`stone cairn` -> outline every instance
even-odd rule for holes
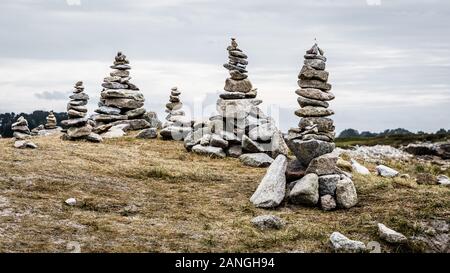
[[[28,126],[28,121],[22,116],[20,116],[15,123],[13,123],[11,128],[13,132],[13,136],[18,140],[23,140],[29,138],[30,138],[31,131],[30,130]]]
[[[288,150],[281,133],[274,124],[273,120],[268,117],[262,112],[258,106],[263,101],[256,99],[257,90],[253,88],[252,84],[248,78],[246,67],[248,63],[247,56],[238,46],[236,39],[232,38],[231,45],[227,47],[229,62],[223,65],[229,71],[230,77],[226,79],[224,90],[217,102],[217,110],[219,115],[211,117],[208,121],[200,122],[196,122],[193,127],[193,132],[186,137],[185,142],[186,149],[201,154],[212,155],[222,157],[228,156],[235,157],[240,157],[244,164],[259,167],[263,166],[274,160],[270,157],[275,157],[280,154],[287,154]],[[252,154],[243,158],[243,154]]]
[[[46,119],[47,122],[46,123],[44,126],[45,129],[49,129],[49,130],[58,128],[57,127],[57,120],[55,116],[53,111],[50,111],[49,114]]]
[[[139,130],[151,127],[150,123],[145,119],[147,111],[143,108],[145,99],[137,86],[131,83],[130,71],[131,67],[127,58],[122,52],[118,52],[114,62],[111,67],[113,70],[108,77],[104,78],[103,87],[99,104],[99,108],[94,111],[98,114],[92,116],[96,123],[94,132],[99,133],[103,133],[114,127],[113,130]],[[117,135],[113,133],[112,135]]]
[[[67,106],[68,118],[60,123],[66,128],[65,133],[62,137],[65,140],[75,140],[86,139],[90,141],[96,142],[100,142],[101,140],[100,136],[92,132],[93,128],[93,121],[87,118],[87,112],[88,110],[86,105],[88,104],[89,96],[84,92],[85,88],[82,81],[80,81],[75,84],[74,88],[73,93],[70,97],[70,100]]]
[[[170,96],[169,103],[166,104],[166,108],[165,112],[169,114],[166,117],[166,121],[163,125],[163,128],[160,132],[161,137],[166,140],[183,140],[192,130],[193,121],[185,117],[185,112],[182,110],[183,104],[180,99],[181,92],[179,91],[177,87],[172,87]]]
[[[327,83],[329,74],[325,69],[327,59],[324,57],[324,53],[316,44],[306,52],[304,64],[299,75],[298,83],[301,88],[295,92],[299,95],[298,102],[301,108],[294,113],[301,118],[298,128],[291,129],[286,138],[287,144],[297,159],[288,162],[287,158],[279,156],[270,167],[265,177],[251,199],[252,203],[258,207],[270,208],[278,206],[285,198],[287,188],[289,202],[297,205],[316,206],[320,205],[323,210],[332,210],[336,208],[350,208],[357,204],[357,195],[355,187],[351,179],[351,174],[346,173],[337,167],[338,155],[334,151],[335,147],[334,140],[334,121],[328,117],[335,113],[329,108],[329,101],[333,100],[334,96],[330,91],[332,86]]]

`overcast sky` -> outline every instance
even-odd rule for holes
[[[196,105],[193,116],[209,115],[213,110],[218,91],[222,90],[228,73],[221,65],[227,61],[226,49],[230,37],[237,37],[240,46],[249,56],[249,77],[259,92],[258,97],[264,101],[263,108],[278,119],[283,130],[296,126],[298,121],[293,113],[298,106],[296,100],[297,76],[302,64],[304,53],[317,38],[328,59],[327,68],[336,98],[332,103],[337,131],[349,128],[374,131],[402,127],[412,130],[435,131],[443,127],[450,130],[450,0],[348,0],[344,1],[322,0],[249,0],[235,1],[189,0],[0,0],[0,112],[27,112],[38,109],[64,111],[71,88],[76,81],[84,80],[87,93],[91,96],[90,109],[94,109],[99,97],[102,80],[109,72],[115,53],[120,49],[127,55],[133,67],[131,71],[134,83],[140,87],[146,97],[146,108],[157,112],[164,118],[163,112],[171,86],[178,86],[187,105]],[[208,107],[200,112],[198,104],[205,100]]]

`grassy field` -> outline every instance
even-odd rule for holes
[[[265,174],[265,169],[245,167],[236,159],[215,159],[187,153],[180,142],[167,142],[159,140],[139,140],[129,137],[98,144],[83,142],[64,142],[56,136],[35,138],[33,141],[40,146],[37,150],[14,150],[12,140],[0,139],[0,252],[68,252],[73,244],[79,244],[83,252],[329,252],[328,239],[331,232],[338,231],[351,238],[367,242],[379,240],[376,225],[379,221],[409,236],[422,233],[421,224],[432,219],[450,219],[450,188],[418,185],[413,181],[417,170],[433,170],[433,166],[419,166],[414,162],[405,163],[389,162],[396,168],[412,176],[408,179],[384,179],[374,176],[366,177],[355,175],[354,180],[358,191],[360,203],[352,209],[326,212],[313,208],[298,207],[286,204],[275,210],[270,211],[254,208],[248,200]],[[265,214],[274,214],[284,219],[288,223],[283,230],[261,232],[253,227],[250,222],[253,217]],[[415,244],[398,247],[381,242],[383,252],[423,252],[422,246]],[[65,206],[64,201],[72,196],[78,200],[78,205],[74,207]],[[372,171],[375,165],[366,164]]]
[[[446,141],[450,140],[450,135],[423,134],[419,135],[419,134],[414,135],[401,135],[383,136],[373,137],[341,138],[337,138],[336,143],[337,147],[348,148],[357,145],[371,146],[378,145],[388,145],[396,147],[416,142],[433,142]]]

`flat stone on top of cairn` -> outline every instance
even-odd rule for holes
[[[129,124],[128,130],[138,130],[150,127],[150,123],[144,119],[146,112],[144,108],[144,95],[140,92],[138,87],[131,82],[130,72],[131,68],[130,64],[126,56],[122,52],[118,52],[112,66],[110,66],[113,70],[108,77],[105,77],[101,87],[103,87],[99,104],[99,108],[94,111],[98,114],[93,117],[96,123],[95,132],[101,133],[105,132],[114,126],[121,124]]]

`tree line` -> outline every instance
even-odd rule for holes
[[[44,111],[38,110],[30,114],[24,113],[17,114],[13,112],[11,113],[6,113],[0,114],[0,136],[5,138],[12,137],[13,133],[11,129],[12,124],[17,121],[17,120],[22,115],[28,122],[30,130],[39,126],[46,124],[46,119],[49,113],[48,111]],[[54,113],[56,117],[58,126],[61,126],[61,121],[68,119],[67,113],[64,112],[60,113]]]
[[[403,128],[392,129],[388,129],[382,132],[378,133],[376,133],[368,131],[359,132],[358,130],[353,129],[349,128],[351,129],[346,129],[339,134],[338,138],[364,138],[379,137],[400,136],[405,135],[403,136],[412,135],[446,135],[450,134],[450,130],[447,130],[443,128],[434,133],[428,133],[421,131],[416,132],[418,133],[411,132]]]

